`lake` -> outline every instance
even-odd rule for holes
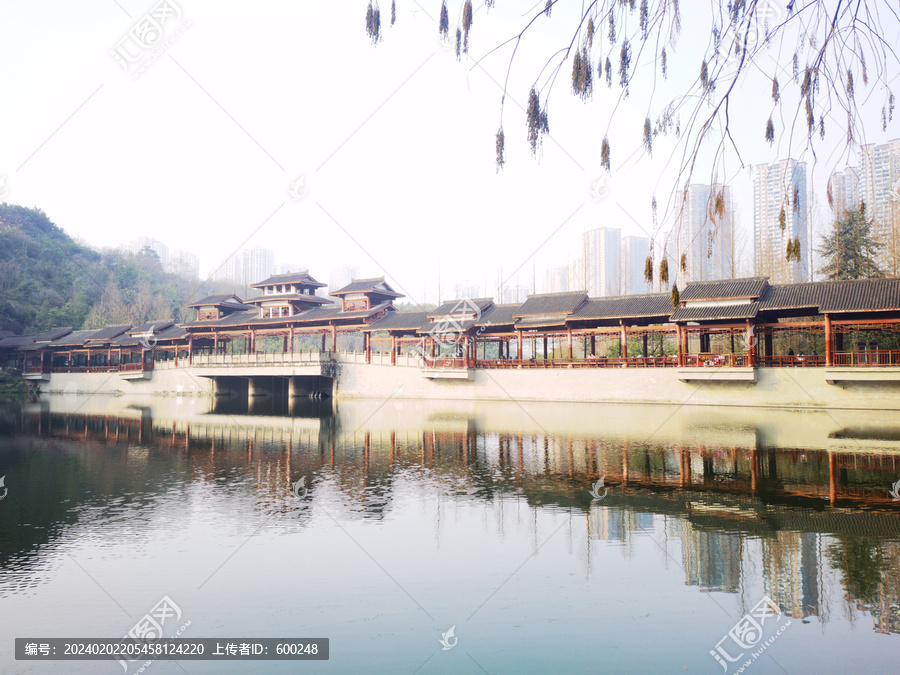
[[[13,638],[86,637],[119,638],[165,603],[173,609],[158,622],[164,635],[198,638],[329,638],[328,661],[156,661],[142,673],[280,673],[310,671],[345,673],[733,673],[895,673],[900,652],[900,504],[890,492],[900,478],[900,420],[895,413],[542,403],[388,400],[228,399],[59,395],[0,411],[0,495],[0,673],[136,673],[143,661],[14,661]]]

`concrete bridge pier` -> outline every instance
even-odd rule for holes
[[[213,382],[214,396],[247,396],[248,383],[246,378],[228,377],[217,376],[212,378]]]
[[[275,392],[274,379],[271,377],[258,376],[260,377],[248,377],[248,397],[265,396],[273,396]]]

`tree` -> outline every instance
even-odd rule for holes
[[[863,202],[859,207],[843,213],[835,222],[833,230],[830,234],[822,237],[819,252],[826,261],[820,271],[830,280],[877,278],[884,276],[883,272],[876,261],[876,257],[881,245],[876,240],[872,232],[873,222],[867,218],[865,205]]]
[[[895,98],[889,84],[900,68],[894,37],[900,32],[900,13],[888,3],[853,0],[786,0],[710,0],[706,3],[671,0],[592,0],[572,14],[553,12],[553,21],[569,21],[564,34],[569,38],[556,46],[529,40],[543,21],[549,21],[557,0],[546,0],[522,15],[522,29],[474,60],[470,69],[483,68],[488,59],[506,50],[508,61],[499,99],[500,123],[492,150],[499,171],[507,160],[503,116],[513,65],[527,51],[544,63],[517,98],[526,101],[526,135],[532,154],[538,158],[543,139],[550,131],[549,102],[557,80],[569,81],[571,94],[584,102],[603,97],[600,124],[607,129],[600,150],[601,166],[610,172],[618,145],[623,159],[639,141],[647,157],[667,143],[671,162],[678,167],[662,221],[678,220],[686,191],[695,171],[709,167],[709,184],[727,184],[730,170],[744,165],[748,148],[764,140],[784,155],[816,158],[827,134],[841,133],[845,156],[862,137],[861,109],[880,108],[882,131],[893,121]],[[625,120],[634,136],[610,138],[609,128],[624,100],[637,91],[648,96],[646,114]],[[757,130],[750,139],[732,135],[735,111],[752,109],[759,101],[770,101],[768,111],[755,120]],[[696,36],[710,36],[700,57],[679,58],[677,43],[684,21],[689,28],[689,47],[696,47]],[[460,23],[465,29],[464,53],[476,47],[469,37],[477,32],[469,0],[459,0]],[[443,0],[437,29],[446,39],[449,26],[447,0]],[[791,208],[795,196],[785,193],[782,206]],[[795,260],[803,254],[795,244],[788,253]],[[558,78],[571,60],[571,78]],[[710,195],[710,211],[715,211],[715,195]]]

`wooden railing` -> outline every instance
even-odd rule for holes
[[[863,351],[834,352],[834,366],[883,366],[900,365],[900,350],[867,350]]]
[[[696,354],[684,354],[684,364],[689,367],[749,367],[751,364],[749,355],[745,353],[725,353],[721,354],[705,353],[700,353]]]
[[[153,370],[153,362],[151,361],[147,363],[132,363],[120,364],[118,368],[118,372],[125,372],[148,371]]]
[[[306,364],[317,363],[330,360],[331,352],[286,352],[282,353],[230,354],[194,354],[191,359],[191,367],[238,366],[242,365],[261,366],[271,365],[272,366]],[[180,359],[179,363],[183,362],[187,366],[187,359]]]
[[[759,358],[759,365],[766,367],[820,367],[826,365],[826,357],[823,355],[777,355],[775,356],[763,356]]]
[[[652,356],[650,357],[630,357],[626,359],[619,357],[600,357],[576,359],[482,359],[474,361],[474,367],[488,369],[517,368],[612,368],[635,367],[672,367],[677,366],[677,356]]]
[[[459,357],[442,357],[438,356],[434,357],[427,356],[423,358],[425,367],[435,369],[466,369],[470,363],[465,358]]]

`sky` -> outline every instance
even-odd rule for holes
[[[516,53],[502,116],[506,142],[506,166],[497,172],[493,140],[501,122],[501,96],[513,45],[490,51],[519,31],[538,9],[501,0],[490,10],[476,2],[469,56],[459,62],[437,33],[438,0],[397,0],[397,24],[390,26],[390,2],[381,3],[384,40],[374,47],[365,32],[366,2],[170,0],[157,49],[141,52],[129,33],[159,2],[116,0],[24,2],[0,1],[0,126],[0,200],[40,208],[72,237],[96,247],[116,247],[142,235],[199,255],[204,277],[244,245],[274,249],[277,265],[300,265],[325,282],[332,267],[358,266],[361,276],[382,276],[418,304],[450,298],[454,284],[477,285],[480,293],[496,296],[498,281],[541,288],[546,268],[566,264],[580,253],[583,231],[604,226],[622,228],[622,235],[650,236],[669,228],[674,179],[673,140],[658,137],[650,157],[641,144],[642,120],[694,79],[710,36],[699,2],[684,10],[682,36],[669,50],[669,78],[652,89],[653,67],[645,65],[627,98],[599,83],[586,103],[569,93],[570,63],[564,64],[550,100],[550,133],[536,159],[527,145],[523,105],[547,58],[570,41],[581,3],[555,7],[550,18],[540,17]],[[732,155],[726,166],[736,198],[738,224],[748,238],[752,227],[750,166],[791,156],[790,143],[780,136],[772,148],[762,138],[771,107],[768,81],[750,76],[762,95],[747,95],[731,112],[732,131],[741,144],[743,165]],[[810,185],[821,196],[829,172],[856,162],[836,133],[820,149]],[[896,121],[881,132],[879,101],[864,110],[866,142],[882,142],[898,136]],[[599,146],[607,133],[613,150],[606,196],[598,199],[590,187],[603,175]],[[152,55],[123,69],[118,47],[130,56]],[[451,33],[457,25],[461,3],[450,3]],[[650,204],[655,195],[661,205],[654,226]],[[707,182],[702,160],[693,182]],[[829,214],[813,214],[817,233]],[[869,94],[884,86],[876,78]]]

